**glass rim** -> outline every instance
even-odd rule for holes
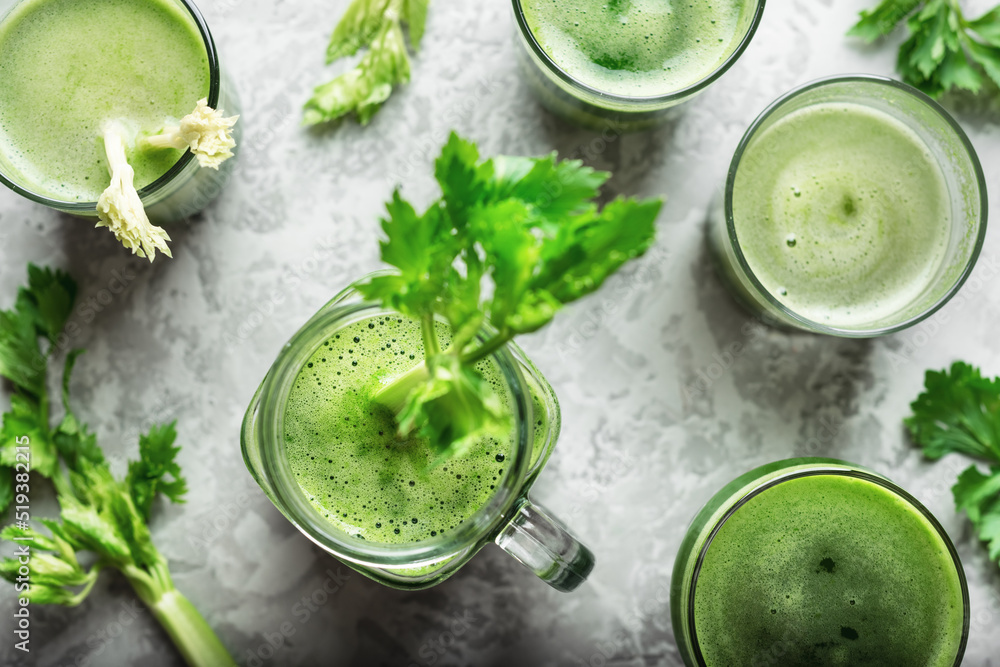
[[[852,477],[875,484],[898,496],[919,513],[931,526],[947,548],[959,581],[963,604],[963,620],[962,637],[953,663],[955,667],[961,664],[966,650],[971,623],[971,607],[967,579],[957,551],[950,537],[937,519],[919,500],[887,478],[846,463],[832,465],[828,462],[817,462],[807,469],[793,468],[790,472],[768,479],[754,486],[729,507],[713,526],[699,553],[691,573],[689,591],[685,605],[693,655],[699,667],[707,667],[699,644],[695,619],[695,597],[699,575],[708,551],[716,536],[728,520],[745,505],[762,493],[783,483],[805,477],[826,475]]]
[[[724,208],[728,236],[737,261],[759,296],[780,313],[797,324],[816,333],[848,338],[868,338],[895,333],[911,327],[931,317],[954,297],[969,278],[976,265],[985,241],[988,223],[988,196],[986,178],[978,155],[967,134],[955,118],[935,100],[913,87],[889,77],[869,74],[848,74],[824,77],[799,86],[777,98],[754,120],[742,138],[735,152],[728,171],[724,195]],[[810,320],[784,305],[765,287],[750,266],[739,243],[733,212],[733,202],[736,176],[743,156],[758,132],[773,114],[798,97],[819,88],[842,83],[858,83],[889,87],[908,95],[923,103],[940,117],[959,139],[975,173],[979,195],[979,214],[977,238],[967,261],[956,281],[945,293],[926,309],[902,322],[884,327],[857,329],[831,326]]]
[[[208,60],[209,72],[209,81],[208,106],[215,108],[219,101],[221,90],[221,73],[217,48],[205,18],[192,0],[172,0],[184,7],[194,22],[205,46]],[[94,214],[99,202],[82,202],[61,200],[39,194],[21,185],[16,184],[0,170],[0,183],[19,195],[38,204],[72,214]],[[191,151],[185,151],[174,165],[156,180],[138,191],[141,200],[157,193],[167,186],[191,164],[195,157]],[[15,7],[24,0],[16,0]]]
[[[293,478],[288,460],[279,455],[283,416],[289,392],[307,357],[294,353],[297,347],[309,350],[309,355],[333,333],[353,323],[385,314],[398,314],[390,308],[367,302],[344,304],[342,294],[304,325],[283,348],[261,387],[256,421],[264,426],[255,429],[255,437],[265,475],[281,508],[291,522],[313,542],[343,559],[368,567],[417,567],[457,555],[470,546],[475,546],[494,529],[501,525],[520,498],[522,485],[531,465],[530,401],[526,381],[510,348],[506,346],[493,355],[511,392],[516,442],[512,446],[505,471],[489,501],[454,529],[430,538],[407,544],[386,544],[355,537],[325,520]]]
[[[746,32],[734,51],[722,61],[719,65],[703,78],[680,89],[662,95],[644,96],[628,96],[606,92],[584,83],[564,70],[545,50],[537,40],[524,15],[523,0],[512,0],[515,19],[519,31],[530,47],[533,53],[546,67],[552,73],[565,83],[591,96],[625,106],[659,106],[686,99],[703,90],[716,81],[732,67],[745,51],[751,42],[761,22],[766,0],[749,0],[755,3],[754,15]]]

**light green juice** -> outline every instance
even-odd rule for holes
[[[347,326],[325,342],[301,370],[288,397],[284,418],[284,442],[293,476],[313,506],[334,526],[352,535],[380,543],[408,543],[446,535],[488,503],[495,494],[513,448],[510,437],[485,437],[468,451],[432,468],[433,453],[425,442],[399,439],[392,412],[368,399],[382,379],[403,375],[423,359],[420,325],[401,317],[381,316]],[[506,404],[513,405],[509,387],[496,362],[486,361],[478,366]],[[546,414],[535,396],[534,455],[539,456],[549,425],[538,416]],[[445,348],[450,337],[442,325],[437,332]]]
[[[736,667],[773,664],[794,667],[952,667],[962,645],[964,614],[963,587],[948,545],[925,516],[895,492],[866,479],[840,474],[817,474],[784,481],[755,495],[726,520],[709,545],[694,587],[694,627],[704,663],[710,667]]]
[[[157,133],[170,119],[174,121],[191,112],[198,100],[209,95],[210,76],[207,49],[192,16],[169,0],[23,0],[0,23],[0,166],[12,179],[42,195],[62,201],[95,202],[110,182],[101,133],[105,121],[124,118],[135,133]],[[130,150],[127,155],[136,172],[135,185],[141,189],[161,177],[182,155],[177,150]]]
[[[525,18],[539,45],[561,69],[582,83],[601,92],[630,97],[649,97],[665,95],[692,85],[712,74],[736,48],[743,35],[738,30],[746,2],[739,0],[685,0],[681,2],[662,0],[523,0],[522,5]]]
[[[941,167],[917,134],[884,112],[852,103],[829,103],[810,106],[787,115],[756,137],[743,156],[735,178],[732,205],[737,238],[751,270],[767,290],[792,311],[815,322],[831,326],[861,326],[893,316],[918,298],[933,282],[947,252],[951,227],[951,204]]]

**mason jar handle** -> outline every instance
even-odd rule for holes
[[[592,552],[577,540],[561,522],[554,518],[545,510],[529,500],[524,499],[513,517],[497,536],[495,542],[510,555],[531,570],[541,579],[559,591],[566,592],[573,591],[585,581],[595,565],[595,558]]]

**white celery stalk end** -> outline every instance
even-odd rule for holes
[[[207,106],[207,98],[198,101],[195,110],[180,121],[179,125],[167,126],[160,134],[148,137],[144,141],[152,147],[182,150],[190,149],[202,167],[218,170],[223,162],[234,156],[232,150],[237,144],[232,136],[232,130],[240,116],[224,117],[222,112]]]
[[[153,261],[157,250],[170,258],[172,254],[166,242],[171,240],[165,230],[152,224],[149,220],[134,184],[134,170],[128,163],[125,150],[124,127],[119,122],[109,122],[104,127],[103,136],[111,177],[111,183],[98,200],[97,210],[99,218],[98,227],[106,227],[113,232],[118,240],[135,254]]]

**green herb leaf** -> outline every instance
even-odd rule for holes
[[[502,157],[493,160],[496,166],[498,186],[495,198],[501,200],[509,198],[521,201],[529,205],[542,220],[555,220],[582,211],[598,194],[600,189],[612,175],[607,172],[601,172],[585,166],[579,161],[568,160],[559,161],[554,153],[546,157],[532,160]],[[527,166],[531,167],[519,178],[518,174]],[[547,233],[556,229],[546,229]]]
[[[984,475],[974,465],[961,474],[957,483],[953,488],[953,492],[957,509],[966,511],[967,515],[976,528],[979,538],[986,543],[990,559],[1000,563],[1000,466],[993,466],[990,471],[990,475]]]
[[[177,453],[175,425],[154,428],[140,440],[140,460],[131,464],[126,481],[116,481],[89,427],[78,419],[70,405],[71,375],[81,350],[67,355],[62,381],[62,402],[65,414],[55,430],[49,424],[51,400],[47,392],[47,353],[43,356],[38,338],[48,339],[48,354],[61,346],[62,331],[72,311],[77,285],[64,273],[31,266],[28,285],[19,292],[14,310],[0,312],[0,374],[14,382],[15,391],[0,431],[0,514],[10,501],[10,468],[16,463],[16,447],[30,439],[31,470],[52,479],[61,508],[61,521],[41,520],[50,537],[30,527],[9,526],[0,532],[0,539],[31,538],[31,577],[29,589],[17,593],[37,604],[78,605],[87,597],[102,569],[111,566],[123,572],[140,598],[155,611],[157,617],[168,629],[184,628],[184,632],[170,634],[190,664],[235,667],[233,660],[204,619],[174,587],[164,558],[153,545],[147,522],[152,501],[159,492],[179,502],[187,487],[175,461]],[[0,576],[15,581],[20,565],[15,559],[0,560]],[[76,557],[79,551],[91,551],[98,557],[94,566],[86,571]],[[171,604],[159,606],[167,598]]]
[[[435,173],[443,195],[421,215],[396,192],[383,225],[386,238],[381,244],[383,260],[396,272],[375,277],[356,287],[365,299],[382,303],[423,323],[426,362],[422,372],[411,372],[380,387],[373,398],[395,411],[403,434],[414,433],[426,439],[441,456],[454,455],[483,434],[508,427],[495,395],[474,366],[506,345],[516,334],[533,332],[548,323],[563,306],[593,292],[628,260],[640,256],[650,247],[662,202],[619,199],[600,210],[594,200],[610,175],[592,170],[577,161],[558,161],[554,155],[537,158],[502,157],[483,161],[476,145],[452,134],[435,164]],[[443,352],[433,328],[436,320],[444,320],[451,329],[451,342]]]
[[[177,437],[176,422],[167,425],[152,428],[148,434],[140,438],[140,459],[130,463],[126,482],[133,502],[140,516],[144,521],[148,520],[153,501],[157,493],[161,493],[175,503],[182,503],[187,490],[186,480],[182,477],[180,468],[175,460],[181,448],[173,446]]]
[[[899,23],[913,12],[921,4],[922,0],[884,0],[875,9],[861,12],[861,20],[848,32],[850,36],[858,37],[870,43],[893,32]]]
[[[968,22],[967,26],[973,31],[987,44],[996,47],[1000,47],[1000,6],[997,6],[977,19]]]
[[[398,274],[376,277],[366,289],[368,298],[389,304],[393,308],[403,313],[426,312],[432,310],[443,286],[448,269],[457,252],[454,240],[444,234],[444,221],[439,210],[430,210],[421,216],[396,192],[387,207],[388,217],[382,220],[382,228],[386,238],[380,243],[383,261],[398,270]]]
[[[115,493],[108,498],[110,511],[120,534],[130,549],[132,563],[141,568],[152,568],[164,560],[153,544],[152,537],[147,524],[147,520],[133,502],[126,485],[118,484]]]
[[[913,415],[904,422],[917,444],[923,448],[926,457],[937,460],[952,451],[979,458],[1000,465],[1000,379],[987,379],[982,377],[979,370],[962,362],[955,362],[949,371],[927,371],[925,378],[925,389],[911,405]]]
[[[52,533],[52,538],[30,528],[20,528],[12,525],[0,531],[0,539],[10,540],[29,539],[17,543],[29,545],[32,551],[29,589],[19,594],[37,604],[58,604],[64,606],[76,606],[86,598],[96,579],[100,566],[85,570],[76,559],[75,550],[83,547],[71,543],[61,526],[49,521],[43,521]],[[16,583],[20,563],[14,559],[6,559],[0,563],[0,577]],[[80,591],[70,590],[81,586],[85,587]]]
[[[904,421],[916,442],[928,458],[938,459],[949,453],[960,453],[992,463],[991,475],[984,475],[974,465],[963,472],[952,490],[958,511],[965,511],[981,539],[987,543],[991,559],[1000,562],[1000,378],[984,379],[979,370],[963,362],[955,362],[949,371],[927,371],[925,378],[925,389],[911,405],[913,415]]]
[[[940,84],[943,89],[958,88],[968,90],[977,94],[982,87],[983,81],[982,73],[970,64],[964,51],[960,50],[949,50],[940,72]]]
[[[974,61],[978,63],[994,83],[1000,87],[1000,48],[991,47],[983,45],[968,38],[965,42],[967,49]]]
[[[76,285],[68,275],[62,272],[28,265],[28,285],[20,289],[13,310],[0,311],[0,375],[12,383],[15,391],[11,398],[11,408],[3,416],[0,428],[0,477],[0,515],[6,510],[12,499],[10,471],[18,463],[16,446],[30,446],[30,469],[50,479],[57,471],[58,458],[48,425],[49,405],[46,387],[47,354],[43,354],[38,338],[46,338],[50,349],[55,346],[72,311],[76,293]]]
[[[43,336],[54,345],[71,313],[76,293],[76,284],[64,273],[29,265],[28,269],[29,281],[27,286],[20,289],[14,309],[10,311],[0,311],[0,375],[12,382],[15,387],[36,397],[41,397],[45,392],[44,382],[46,367],[46,359],[39,346],[38,337]]]
[[[62,519],[69,535],[86,549],[94,552],[119,567],[123,567],[131,563],[131,549],[119,532],[107,507],[101,510],[89,504],[84,504],[70,498],[62,498]]]
[[[22,539],[30,538],[32,548],[47,551],[59,551],[55,541],[47,537],[43,534],[29,527],[25,528],[12,524],[0,530],[0,539],[11,541]]]
[[[19,298],[18,308],[12,311],[0,311],[0,375],[10,381],[17,389],[37,397],[44,393],[45,359],[39,348],[34,310],[29,310],[29,301],[22,302]]]
[[[543,248],[542,259],[544,263],[535,281],[562,303],[569,303],[596,291],[606,279],[628,261],[644,254],[652,244],[655,233],[655,221],[663,204],[658,200],[640,201],[619,199],[607,205],[600,213],[593,211],[571,218],[559,231],[550,244]]]
[[[476,210],[474,229],[486,254],[486,263],[492,266],[492,277],[494,285],[493,297],[487,309],[491,323],[500,330],[515,330],[514,324],[525,325],[525,319],[540,323],[549,322],[561,304],[552,302],[549,309],[538,310],[538,294],[532,294],[536,272],[541,259],[542,248],[529,223],[531,212],[528,203],[515,199],[508,199]]]
[[[86,584],[89,580],[88,575],[79,565],[76,561],[68,562],[54,555],[42,553],[34,553],[31,558],[31,579],[35,583],[47,586],[80,586]]]
[[[421,280],[434,265],[433,253],[441,248],[442,242],[447,246],[447,239],[442,239],[440,231],[439,217],[435,215],[420,216],[410,204],[401,198],[400,193],[396,191],[391,202],[386,206],[388,215],[382,222],[382,227],[387,239],[380,243],[383,261],[397,269],[404,278],[412,281]]]
[[[16,443],[26,437],[30,442],[30,470],[48,478],[53,477],[57,470],[58,458],[48,430],[47,419],[41,404],[32,397],[15,393],[11,398],[11,408],[4,416],[0,429],[0,463],[13,468],[18,461],[16,454]]]
[[[354,55],[365,46],[368,50],[355,67],[332,81],[316,88],[313,96],[305,106],[304,125],[314,125],[332,121],[354,112],[360,123],[365,126],[390,96],[394,86],[410,81],[411,67],[403,25],[407,23],[410,29],[410,44],[416,50],[424,33],[427,10],[427,0],[354,0],[334,31],[327,53],[328,65],[346,56]]]
[[[410,42],[414,50],[418,49],[425,33],[428,10],[429,0],[404,0],[404,9],[403,13],[405,22],[408,24]]]
[[[17,309],[32,313],[39,334],[46,336],[54,345],[65,326],[72,311],[76,296],[77,288],[75,281],[67,274],[61,271],[29,265],[29,286],[21,289],[18,298]]]
[[[467,212],[485,199],[494,177],[494,167],[492,161],[481,162],[478,147],[474,144],[461,138],[453,132],[435,163],[435,175],[443,194],[442,200],[447,211],[452,225],[460,235],[464,236],[467,219]]]
[[[353,1],[333,32],[327,51],[327,64],[331,64],[341,58],[355,55],[361,49],[371,43],[372,36],[378,32],[384,22],[384,15],[388,7],[389,0]]]
[[[951,0],[885,0],[872,11],[862,12],[860,20],[848,33],[870,42],[893,31],[894,27],[905,20],[911,36],[900,46],[897,68],[903,80],[935,98],[956,87],[977,93],[983,88],[983,71],[1000,86],[1000,7],[995,8],[977,19],[968,22],[963,16],[958,3]]]
[[[911,19],[908,23],[914,36],[912,47],[909,58],[909,64],[918,69],[924,78],[930,78],[934,72],[944,61],[948,51],[946,40],[950,33],[950,7],[941,0],[931,0],[917,16]]]

